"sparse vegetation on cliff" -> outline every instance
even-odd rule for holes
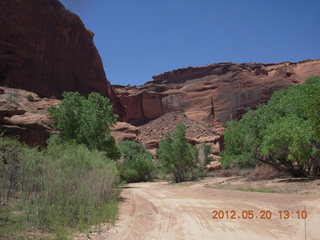
[[[273,166],[279,170],[289,171],[294,176],[320,175],[320,108],[320,77],[310,77],[305,84],[291,86],[285,90],[280,90],[274,93],[268,103],[255,110],[251,110],[245,114],[241,120],[229,122],[228,127],[225,133],[225,144],[226,150],[222,153],[222,157],[221,161],[224,167],[236,166],[243,167],[250,167],[255,165],[260,162],[268,164]]]

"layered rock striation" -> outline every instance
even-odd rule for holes
[[[320,60],[308,60],[295,63],[287,62],[272,64],[248,63],[243,64],[223,63],[178,69],[154,76],[152,81],[136,87],[112,86],[107,80],[99,54],[93,42],[93,33],[86,28],[78,16],[65,9],[58,0],[0,0],[0,86],[8,86],[0,88],[0,127],[7,135],[16,136],[30,145],[44,145],[48,137],[53,133],[52,122],[47,113],[47,108],[60,102],[49,98],[53,96],[60,98],[63,91],[79,91],[83,96],[95,91],[110,98],[121,121],[111,130],[117,141],[126,140],[140,141],[150,149],[154,149],[167,131],[172,132],[178,121],[186,124],[188,141],[197,144],[208,143],[216,154],[223,149],[222,138],[225,123],[229,120],[239,118],[249,108],[255,108],[268,100],[274,91],[285,88],[293,84],[303,83],[307,77],[320,75]]]
[[[51,134],[56,133],[52,126],[53,122],[48,113],[48,108],[52,106],[57,106],[60,101],[55,99],[40,98],[37,94],[23,90],[3,87],[0,87],[0,129],[5,135],[17,138],[21,141],[31,146],[45,146],[47,140]]]
[[[190,119],[212,126],[225,123],[229,120],[238,118],[245,112],[247,108],[255,108],[268,100],[274,91],[285,88],[293,84],[302,83],[309,77],[320,75],[320,60],[308,60],[295,63],[287,62],[275,64],[245,63],[246,64],[223,63],[208,65],[201,67],[191,67],[175,70],[158,75],[153,76],[153,80],[141,86],[133,87],[116,86],[116,91],[121,102],[126,108],[126,113],[124,120],[137,125],[143,124],[149,120],[157,118],[166,113],[179,111],[184,114]]]

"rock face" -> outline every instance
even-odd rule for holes
[[[111,130],[111,134],[115,139],[117,142],[127,140],[133,141],[137,141],[138,140],[138,136],[140,132],[139,128],[129,124],[130,123],[122,122],[118,122],[109,130]]]
[[[286,88],[292,84],[303,83],[307,77],[320,75],[320,60],[308,60],[296,63],[286,62],[276,64],[270,64],[248,63],[244,64],[224,63],[209,65],[201,67],[190,67],[171,71],[153,77],[152,81],[148,82],[142,86],[134,87],[115,86],[122,104],[126,107],[126,115],[124,120],[134,124],[140,125],[149,120],[157,118],[166,113],[178,111],[186,115],[188,118],[210,126],[221,126],[229,120],[239,118],[245,111],[249,107],[254,108],[267,101],[275,90]]]
[[[142,144],[154,155],[156,155],[156,150],[159,146],[159,143],[164,136],[168,132],[172,133],[175,129],[176,125],[181,122],[186,126],[186,138],[188,142],[197,145],[206,144],[211,147],[214,156],[218,154],[221,150],[221,134],[213,130],[213,128],[189,119],[183,114],[178,112],[171,112],[163,115],[158,118],[138,127],[132,125],[126,122],[117,122],[111,129],[111,134],[117,142],[127,140],[134,141],[138,142]]]
[[[140,133],[138,136],[138,141],[145,145],[149,149],[159,148],[158,147],[160,141],[165,135],[168,132],[172,133],[175,129],[178,123],[184,123],[186,130],[186,137],[187,141],[193,144],[199,145],[203,143],[210,145],[215,153],[220,152],[219,145],[220,135],[215,132],[213,128],[189,119],[186,115],[178,112],[171,112],[165,114],[158,118],[147,123],[139,127]]]
[[[102,94],[111,98],[117,113],[122,113],[112,87],[106,78],[101,60],[93,41],[94,34],[86,28],[78,16],[65,9],[63,5],[57,0],[0,0],[0,85],[15,88],[28,90],[36,93],[41,97],[49,97],[54,96],[59,98],[63,91],[77,91],[84,95],[86,95],[94,91]]]
[[[23,90],[0,87],[0,129],[8,136],[16,137],[18,136],[20,140],[31,146],[45,146],[47,140],[51,134],[55,133],[52,127],[52,121],[49,116],[47,109],[51,106],[55,106],[59,104],[60,100],[49,99],[45,98],[41,99],[37,94]]]
[[[206,164],[204,172],[211,172],[216,170],[220,170],[222,167],[220,162],[218,161],[214,161],[210,162],[207,166]]]
[[[223,148],[221,137],[224,127],[224,123],[231,119],[239,118],[248,107],[254,108],[268,100],[274,91],[295,84],[304,82],[306,78],[312,75],[320,75],[320,60],[310,60],[294,63],[287,62],[275,64],[248,63],[244,64],[224,63],[214,64],[201,67],[191,67],[175,70],[158,75],[142,86],[134,87],[112,86],[107,80],[100,57],[93,43],[93,33],[86,28],[78,16],[65,9],[58,0],[0,0],[0,85],[35,92],[33,93],[4,87],[0,88],[0,128],[10,135],[19,135],[21,139],[30,145],[44,145],[47,138],[52,133],[51,122],[47,114],[47,108],[60,101],[47,98],[53,96],[60,98],[63,91],[78,91],[84,96],[94,91],[110,98],[114,106],[115,111],[125,123],[118,123],[111,132],[117,140],[134,140],[142,142],[150,149],[154,149],[167,131],[172,132],[176,124],[181,121],[186,124],[188,141],[197,144],[205,143],[210,144],[215,154]]]

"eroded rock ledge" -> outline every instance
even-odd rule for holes
[[[125,121],[138,125],[159,117],[164,114],[170,112],[178,111],[184,114],[190,119],[209,125],[214,126],[217,122],[224,123],[229,120],[239,118],[245,111],[248,107],[254,108],[267,101],[275,90],[286,88],[292,84],[303,83],[307,77],[320,75],[320,60],[308,60],[295,63],[287,62],[275,64],[245,63],[246,64],[222,63],[208,65],[201,67],[191,67],[175,70],[158,75],[153,76],[153,80],[141,86],[131,87],[115,86],[117,94],[121,102],[126,107]]]
[[[53,123],[48,114],[48,108],[51,106],[55,106],[61,101],[54,99],[40,98],[37,94],[23,90],[10,88],[0,87],[0,128],[7,136],[16,137],[20,140],[31,146],[45,146],[47,140],[51,134],[56,133],[52,127]]]

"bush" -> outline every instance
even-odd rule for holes
[[[274,93],[268,103],[262,106],[256,110],[247,112],[240,121],[233,121],[228,123],[228,127],[225,133],[225,150],[221,155],[222,157],[221,162],[224,167],[236,166],[243,167],[251,167],[256,165],[258,161],[272,166],[279,170],[284,170],[289,172],[294,176],[303,176],[320,174],[320,122],[319,118],[320,110],[320,77],[316,78],[308,78],[305,84],[296,85],[292,86],[285,90],[281,90]]]
[[[35,100],[33,96],[31,95],[29,95],[26,97],[29,102],[35,102]]]
[[[63,95],[63,99],[58,107],[53,107],[49,108],[49,112],[54,121],[55,128],[60,131],[58,138],[60,142],[74,141],[78,144],[84,144],[91,150],[95,149],[100,151],[104,151],[109,158],[114,159],[118,159],[120,155],[114,139],[110,134],[110,128],[116,121],[117,116],[112,113],[112,106],[109,99],[104,97],[97,93],[91,93],[87,99],[81,96],[76,92],[65,92]]]
[[[25,211],[30,219],[40,226],[46,227],[53,229],[57,232],[61,232],[66,227],[71,227],[76,228],[114,218],[116,211],[111,208],[113,199],[116,193],[115,188],[118,182],[118,172],[116,167],[116,163],[106,158],[102,152],[95,151],[91,151],[83,145],[69,144],[62,145],[50,144],[45,152],[41,153],[35,151],[31,149],[24,153],[25,161],[22,167],[21,184]]]
[[[14,197],[19,188],[19,183],[20,171],[22,159],[22,154],[26,147],[22,144],[17,141],[17,140],[5,137],[0,133],[0,202],[4,203],[8,203],[11,197]]]
[[[9,102],[17,104],[18,103],[18,99],[16,95],[11,93],[7,95],[6,100],[6,101],[10,101]]]
[[[151,153],[146,150],[143,145],[136,142],[130,141],[123,141],[118,144],[122,157],[119,164],[119,168],[121,175],[122,179],[127,182],[134,182],[147,181],[152,179],[153,171],[154,167],[152,161],[152,157]]]
[[[185,126],[181,123],[179,123],[176,128],[172,136],[167,132],[166,136],[160,141],[158,153],[159,158],[162,168],[165,172],[169,174],[173,174],[175,181],[179,182],[187,180],[188,176],[194,176],[193,172],[197,167],[198,159],[197,154],[197,149],[187,142],[185,138]]]
[[[117,212],[116,198],[118,193],[117,186],[119,179],[119,174],[115,162],[107,158],[104,153],[96,150],[90,150],[83,145],[68,143],[58,146],[54,141],[50,141],[47,149],[42,151],[30,148],[13,139],[0,136],[0,202],[6,203],[9,207],[0,208],[0,232],[4,232],[9,239],[10,231],[16,231],[19,226],[26,231],[31,227],[41,228],[46,231],[51,230],[57,235],[59,239],[64,239],[68,233],[69,229],[80,229],[105,221],[114,220]],[[12,215],[9,209],[20,210],[22,215]]]

